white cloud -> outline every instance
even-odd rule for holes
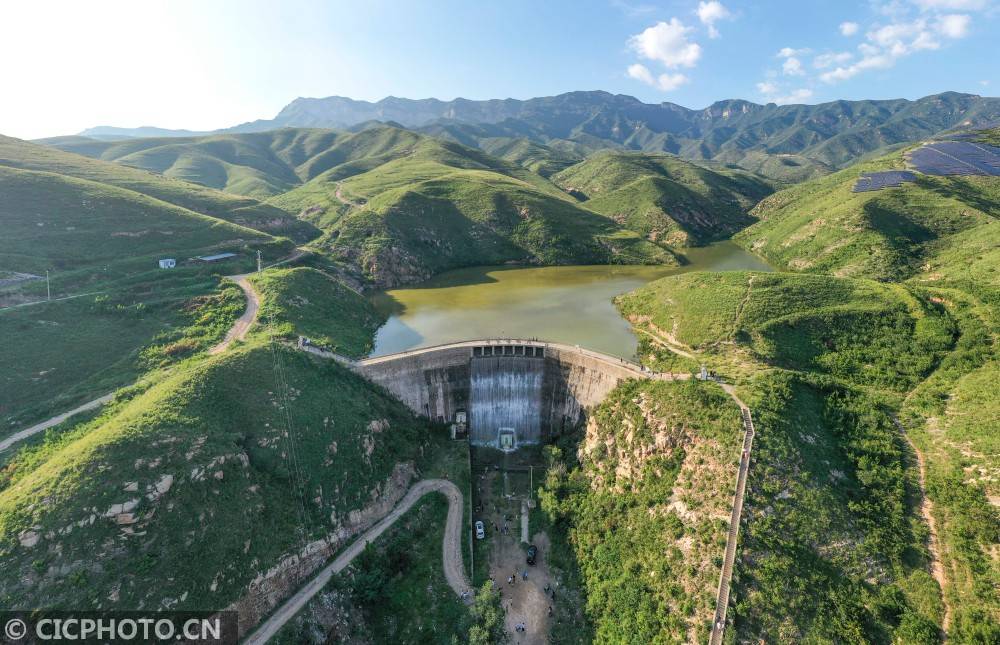
[[[947,14],[939,17],[936,26],[939,32],[947,37],[955,39],[966,37],[971,21],[970,16],[963,14]]]
[[[859,31],[859,27],[858,23],[849,21],[845,21],[839,25],[839,29],[840,33],[844,36],[853,36]]]
[[[663,91],[671,91],[690,80],[684,75],[680,73],[673,74],[665,73],[655,77],[652,72],[642,64],[637,63],[628,67],[627,72],[629,77],[647,84]]]
[[[806,88],[801,88],[792,91],[788,95],[776,97],[773,99],[775,103],[781,104],[800,103],[807,100],[813,96],[813,91]]]
[[[990,81],[988,80],[983,80],[979,81],[979,83],[981,86],[986,87],[990,85]]]
[[[914,0],[914,4],[924,11],[937,11],[941,10],[962,11],[976,11],[984,9],[988,6],[987,0]]]
[[[701,46],[688,40],[688,34],[692,29],[686,26],[676,18],[671,18],[669,22],[660,22],[638,34],[631,37],[628,42],[629,46],[643,58],[659,62],[668,68],[687,67],[694,67],[701,55]]]
[[[708,34],[710,38],[716,38],[720,35],[715,26],[716,21],[730,18],[732,14],[726,7],[716,0],[711,0],[707,2],[699,2],[697,13],[699,20],[708,28]]]
[[[779,86],[775,83],[766,81],[757,83],[756,87],[759,93],[764,96],[765,100],[779,104],[800,103],[807,100],[813,96],[813,91],[807,88],[794,89],[787,94],[781,95]]]
[[[957,40],[968,35],[972,20],[968,14],[946,14],[941,15],[920,16],[912,20],[903,19],[872,28],[866,35],[867,42],[858,45],[859,59],[853,64],[847,65],[848,58],[838,59],[831,55],[818,56],[814,61],[815,67],[823,69],[836,63],[837,67],[820,75],[820,81],[832,83],[849,79],[866,70],[891,68],[900,59],[920,51],[936,50],[942,47],[942,38]]]
[[[837,65],[843,65],[853,58],[853,54],[849,52],[835,52],[831,53],[826,53],[818,55],[813,59],[813,66],[818,69],[825,69]]]
[[[789,47],[783,47],[777,54],[778,57],[783,58],[787,58],[799,56],[804,55],[810,53],[811,49],[805,48],[797,49]]]
[[[800,76],[805,74],[805,71],[799,59],[795,57],[789,57],[784,62],[782,68],[784,74],[787,75]]]

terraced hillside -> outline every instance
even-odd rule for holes
[[[615,152],[599,152],[551,177],[555,183],[583,200],[586,207],[612,218],[617,222],[650,238],[676,246],[700,245],[711,241],[726,238],[755,221],[746,214],[760,199],[772,192],[770,185],[759,177],[744,172],[725,169],[710,169],[692,164],[671,155]]]

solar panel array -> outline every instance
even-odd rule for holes
[[[988,145],[965,141],[945,141],[925,145],[911,152],[909,156],[910,164],[922,173],[941,176],[956,175],[975,175],[1000,176],[1000,148]]]
[[[853,189],[853,192],[863,192],[880,190],[887,187],[898,187],[904,182],[912,182],[916,180],[916,176],[913,172],[893,170],[889,171],[866,173],[859,177]]]

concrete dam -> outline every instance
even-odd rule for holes
[[[629,361],[569,345],[525,340],[481,340],[455,343],[366,359],[349,363],[352,369],[369,380],[384,387],[416,413],[437,421],[452,422],[459,412],[466,412],[472,444],[515,450],[518,445],[539,443],[547,437],[578,425],[583,419],[586,410],[600,403],[623,380],[635,378],[685,378],[652,373]]]

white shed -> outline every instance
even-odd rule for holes
[[[159,268],[166,269],[175,268],[176,264],[176,259],[172,258],[165,258],[159,260]]]

